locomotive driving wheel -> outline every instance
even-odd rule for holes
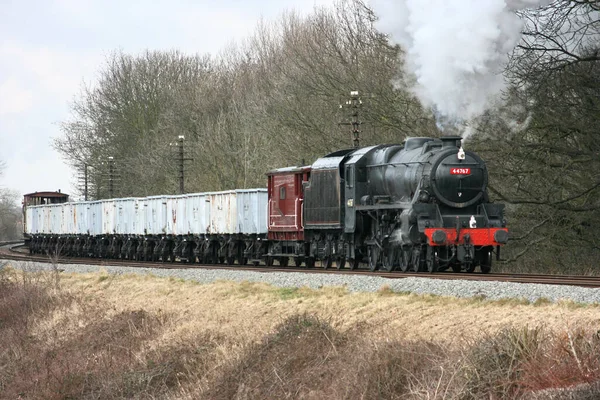
[[[410,268],[411,262],[411,250],[403,248],[400,251],[400,270],[403,272],[408,272]]]
[[[344,256],[340,256],[335,259],[335,265],[336,269],[340,270],[344,268],[346,263],[346,259]]]
[[[388,249],[383,252],[381,259],[382,268],[383,267],[387,272],[391,272],[394,271],[395,267],[394,263],[395,261],[394,253],[395,253],[393,249]]]
[[[369,246],[367,250],[367,255],[369,268],[372,272],[377,270],[379,259],[380,253],[380,249],[376,246]]]
[[[361,262],[357,259],[349,259],[348,261],[350,270],[354,270],[358,268],[360,263]]]

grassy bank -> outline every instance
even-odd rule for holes
[[[597,333],[600,325],[600,307],[566,303],[553,304],[546,302],[468,300],[394,293],[384,287],[377,293],[350,294],[343,288],[305,289],[280,289],[265,284],[220,282],[208,285],[149,276],[94,274],[26,273],[5,268],[0,275],[0,397],[8,399],[125,398],[244,399],[283,398],[334,399],[423,398],[434,399],[547,398],[546,388],[581,386],[581,395],[595,396],[593,387],[586,386],[600,378],[600,340]]]

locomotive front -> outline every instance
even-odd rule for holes
[[[442,204],[454,208],[463,208],[471,206],[480,202],[485,198],[488,176],[486,165],[474,152],[464,151],[460,145],[460,138],[450,138],[442,138],[442,147],[431,160],[428,185],[436,199]]]

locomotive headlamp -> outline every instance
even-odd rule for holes
[[[494,239],[497,243],[506,244],[508,241],[508,232],[504,230],[499,230],[494,233]]]
[[[457,156],[459,160],[464,160],[465,158],[465,152],[462,147],[462,145],[459,149]]]
[[[440,245],[445,243],[447,239],[447,236],[445,232],[441,230],[435,230],[432,235],[432,239],[434,243]]]

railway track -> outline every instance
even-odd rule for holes
[[[81,264],[103,266],[122,266],[144,268],[177,269],[212,269],[263,272],[296,272],[316,274],[341,274],[375,276],[396,279],[411,277],[450,280],[463,280],[529,283],[550,285],[566,285],[593,288],[600,288],[600,277],[590,276],[580,276],[533,274],[518,274],[500,273],[478,274],[443,272],[435,273],[391,272],[346,269],[342,270],[331,269],[327,270],[318,267],[311,269],[292,267],[241,266],[237,265],[231,266],[219,264],[215,265],[183,263],[144,262],[115,259],[101,259],[64,257],[54,258],[47,256],[29,255],[22,242],[5,242],[0,244],[0,259],[5,259],[35,262],[51,262],[59,264]]]

